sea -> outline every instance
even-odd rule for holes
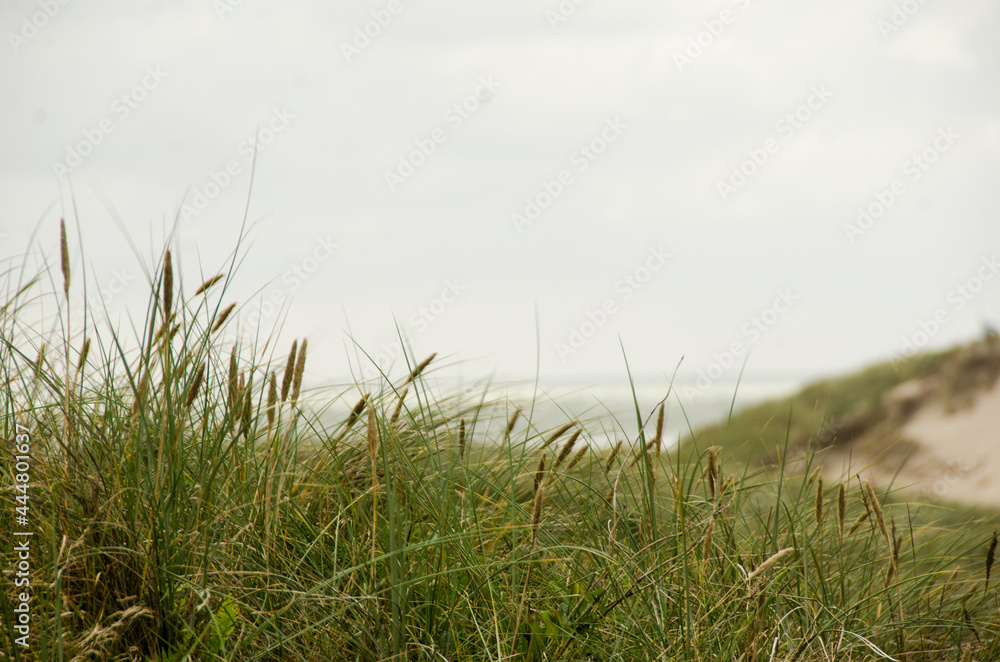
[[[800,389],[805,380],[785,378],[743,380],[739,383],[714,383],[703,389],[693,382],[670,382],[662,378],[632,381],[598,379],[540,383],[532,381],[502,381],[486,380],[462,383],[450,380],[430,379],[420,381],[421,400],[446,403],[444,410],[466,417],[473,439],[494,440],[502,438],[509,419],[518,408],[521,412],[512,437],[524,439],[536,434],[541,435],[571,421],[578,421],[585,431],[582,439],[596,450],[614,445],[620,438],[631,444],[638,438],[639,420],[643,421],[648,439],[654,432],[658,406],[662,401],[665,405],[663,447],[669,447],[699,427],[725,420],[733,412],[765,401],[784,398]],[[322,417],[332,427],[341,423],[358,400],[360,391],[354,385],[330,386],[337,396],[331,403],[326,387]],[[406,399],[407,410],[413,411],[419,406],[412,388]]]

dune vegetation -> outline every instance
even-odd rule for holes
[[[133,338],[74,326],[66,231],[48,292],[41,277],[22,281],[16,264],[4,274],[7,296],[0,315],[3,457],[0,479],[1,660],[621,660],[732,661],[1000,660],[994,521],[988,513],[970,516],[957,527],[948,508],[897,501],[884,487],[861,482],[826,484],[807,458],[785,468],[780,453],[765,467],[741,450],[756,432],[744,429],[701,443],[699,434],[671,453],[662,442],[663,408],[639,412],[614,448],[594,448],[587,425],[570,420],[551,430],[536,427],[530,403],[492,402],[482,394],[440,393],[433,383],[434,358],[409,362],[401,376],[334,392],[303,392],[308,339],[279,351],[268,341],[233,340],[223,332],[237,318],[225,292],[235,273],[228,271],[185,293],[167,251],[151,273],[148,306]],[[58,342],[28,324],[41,300],[56,304]],[[762,418],[772,430],[791,425],[774,413]]]

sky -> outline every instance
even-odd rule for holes
[[[150,268],[169,245],[189,296],[206,277],[240,264],[219,302],[241,306],[235,334],[273,336],[276,357],[296,338],[309,337],[309,377],[314,383],[372,377],[373,363],[395,375],[405,372],[400,336],[418,359],[437,351],[444,364],[468,376],[583,382],[633,374],[663,380],[676,369],[694,393],[737,378],[805,380],[968,340],[1000,315],[996,182],[1000,173],[999,5],[983,0],[712,1],[688,2],[381,0],[338,3],[258,0],[138,1],[7,0],[0,7],[0,81],[0,258],[57,265],[59,218],[69,223],[76,302],[85,282],[100,324],[123,328],[145,311]]]

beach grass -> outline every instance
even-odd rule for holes
[[[808,467],[760,466],[742,446],[698,435],[672,452],[662,445],[662,409],[636,411],[633,426],[615,447],[594,449],[587,426],[572,420],[547,430],[536,427],[530,403],[493,402],[486,395],[442,394],[433,385],[434,358],[409,361],[402,377],[321,392],[302,390],[309,340],[299,337],[290,349],[235,339],[225,331],[238,319],[226,294],[231,272],[186,295],[168,251],[151,271],[148,307],[133,336],[73,327],[71,271],[64,229],[57,285],[45,292],[42,278],[23,280],[13,268],[5,274],[8,296],[0,315],[4,454],[0,483],[0,564],[2,568],[0,660],[538,660],[816,661],[1000,659],[993,520],[988,511],[954,527],[943,509],[915,507],[865,483],[826,484]],[[822,424],[830,412],[817,411],[808,422],[767,416],[752,420],[786,438]],[[42,301],[57,304],[56,335],[39,332],[34,309]],[[18,585],[21,560],[14,541],[29,540],[27,584]]]

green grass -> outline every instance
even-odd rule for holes
[[[535,427],[529,402],[512,426],[513,406],[471,394],[438,394],[427,374],[435,365],[409,365],[411,377],[338,393],[299,394],[304,341],[283,362],[284,349],[224,341],[227,277],[202,293],[186,295],[162,261],[151,280],[148,310],[133,337],[73,332],[63,313],[55,340],[41,350],[34,309],[45,302],[72,308],[61,288],[18,287],[15,269],[7,273],[9,298],[0,315],[3,438],[30,430],[29,525],[16,524],[16,444],[4,444],[0,539],[28,529],[32,537],[30,649],[17,646],[13,545],[2,545],[0,660],[705,660],[959,660],[970,645],[978,661],[1000,657],[996,580],[986,586],[987,556],[994,520],[984,513],[960,529],[944,526],[933,508],[915,512],[878,490],[884,533],[874,503],[846,485],[843,533],[838,508],[839,485],[824,486],[797,473],[734,464],[727,451],[689,442],[672,455],[660,450],[652,412],[638,412],[629,440],[613,458],[588,446],[589,431],[576,425],[554,430]],[[780,431],[788,420],[771,420],[769,427]]]

